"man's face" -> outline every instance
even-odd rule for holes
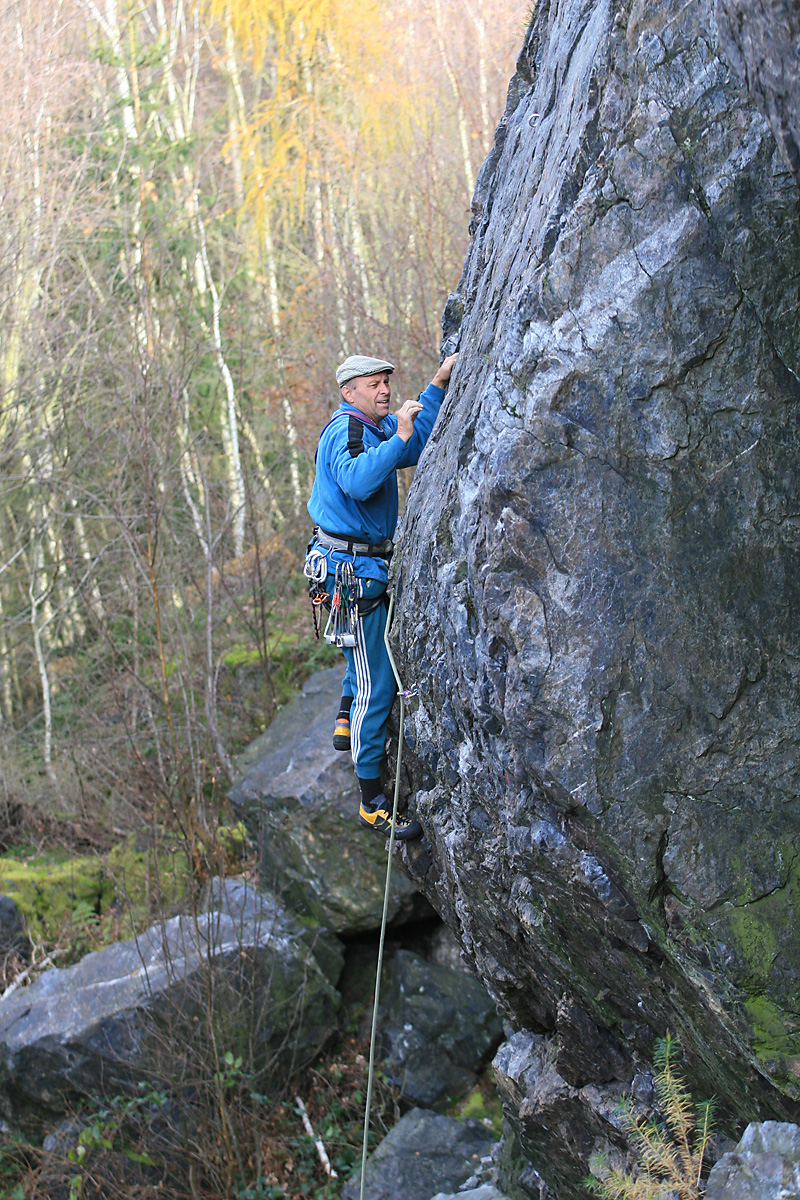
[[[342,391],[345,401],[360,411],[374,423],[378,423],[388,414],[391,392],[388,371],[375,374],[355,377],[342,386]]]

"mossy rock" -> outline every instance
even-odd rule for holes
[[[458,1103],[447,1110],[447,1114],[461,1120],[478,1120],[493,1132],[498,1139],[503,1135],[503,1114],[502,1103],[489,1074],[487,1072],[481,1082],[477,1085]]]
[[[103,862],[98,856],[72,858],[65,862],[38,862],[34,864],[7,857],[0,860],[0,891],[13,899],[24,917],[30,933],[36,940],[55,941],[70,927],[83,927],[109,911],[114,898],[114,885],[106,876]]]
[[[245,823],[241,820],[231,825],[219,825],[215,832],[216,840],[230,862],[235,863],[245,858],[252,848]]]
[[[105,918],[112,920],[112,911],[128,919],[133,929],[142,928],[155,912],[171,914],[187,896],[192,874],[182,846],[159,845],[143,847],[132,837],[111,851],[105,859],[98,856],[75,857],[59,861],[55,858],[39,856],[34,860],[10,855],[0,858],[0,894],[11,896],[24,918],[33,940],[49,942],[61,940],[66,931],[70,931],[70,942]],[[109,936],[119,936],[121,930],[109,930]]]
[[[185,899],[191,886],[191,869],[184,844],[180,841],[145,843],[134,835],[108,852],[106,871],[118,904],[128,908],[134,926],[139,927],[148,921],[155,912],[170,915]]]

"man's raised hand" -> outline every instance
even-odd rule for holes
[[[453,367],[458,356],[458,352],[455,352],[444,359],[437,371],[432,381],[435,386],[443,389],[449,381]]]
[[[422,411],[423,405],[416,399],[413,400],[409,399],[404,402],[397,412],[397,433],[406,444],[413,434],[414,428],[414,422],[419,412]]]

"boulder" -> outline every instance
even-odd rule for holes
[[[501,1039],[502,1027],[495,1005],[475,975],[463,964],[441,964],[429,962],[411,951],[400,949],[391,958],[387,966],[388,983],[380,1025],[384,1069],[390,1082],[399,1088],[401,1096],[408,1103],[429,1107],[443,1100],[451,1101],[463,1095],[473,1087],[482,1068]]]
[[[478,1122],[462,1122],[417,1107],[405,1115],[383,1140],[367,1161],[364,1200],[419,1200],[443,1190],[453,1192],[472,1175],[482,1158],[489,1154],[493,1139],[491,1133]],[[360,1193],[360,1169],[342,1188],[342,1200],[358,1200]]]
[[[654,1037],[679,1034],[691,1088],[699,1100],[715,1093],[724,1131],[739,1134],[744,1119],[794,1120],[800,1111],[800,838],[796,816],[800,779],[800,320],[800,229],[797,188],[766,121],[721,53],[713,0],[563,0],[536,5],[496,138],[475,190],[471,243],[461,282],[445,313],[444,333],[462,347],[447,397],[409,493],[395,568],[399,597],[394,633],[400,676],[417,692],[407,726],[411,792],[427,839],[397,851],[450,928],[513,1028],[543,1041],[536,1052],[553,1093],[525,1110],[533,1163],[562,1200],[584,1193],[560,1179],[563,1160],[585,1176],[600,1117],[586,1090],[624,1086],[651,1063]]]
[[[800,1128],[796,1124],[769,1122],[749,1124],[736,1148],[722,1157],[712,1168],[705,1191],[706,1200],[794,1200],[800,1193]]]
[[[340,998],[332,983],[341,967],[341,951],[331,935],[307,932],[276,900],[237,883],[216,884],[216,909],[191,916],[178,916],[149,929],[140,936],[87,955],[73,967],[50,970],[0,1003],[0,1114],[13,1127],[37,1132],[43,1121],[52,1120],[80,1096],[107,1097],[127,1092],[135,1081],[172,1077],[172,1066],[201,1051],[202,1031],[212,1022],[219,1045],[235,1054],[247,1054],[249,1067],[262,1070],[272,1058],[288,1071],[309,1060],[331,1030]]]
[[[350,756],[332,749],[332,733],[340,695],[344,667],[316,673],[239,762],[245,768],[229,794],[234,808],[241,813],[259,850],[260,876],[264,886],[279,894],[293,910],[337,932],[351,933],[380,927],[386,871],[385,840],[360,827],[357,820],[360,795]],[[401,868],[393,871],[389,916],[391,921],[401,921],[430,911]]]

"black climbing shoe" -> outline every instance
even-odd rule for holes
[[[359,820],[361,824],[373,829],[387,837],[391,834],[392,815],[390,804],[382,794],[377,800],[376,807],[370,808],[361,803],[359,811]],[[420,823],[415,819],[411,819],[399,813],[395,823],[395,840],[409,841],[421,837],[422,831]]]
[[[350,723],[349,716],[339,715],[336,720],[333,737],[333,746],[336,751],[349,751],[351,747]]]

